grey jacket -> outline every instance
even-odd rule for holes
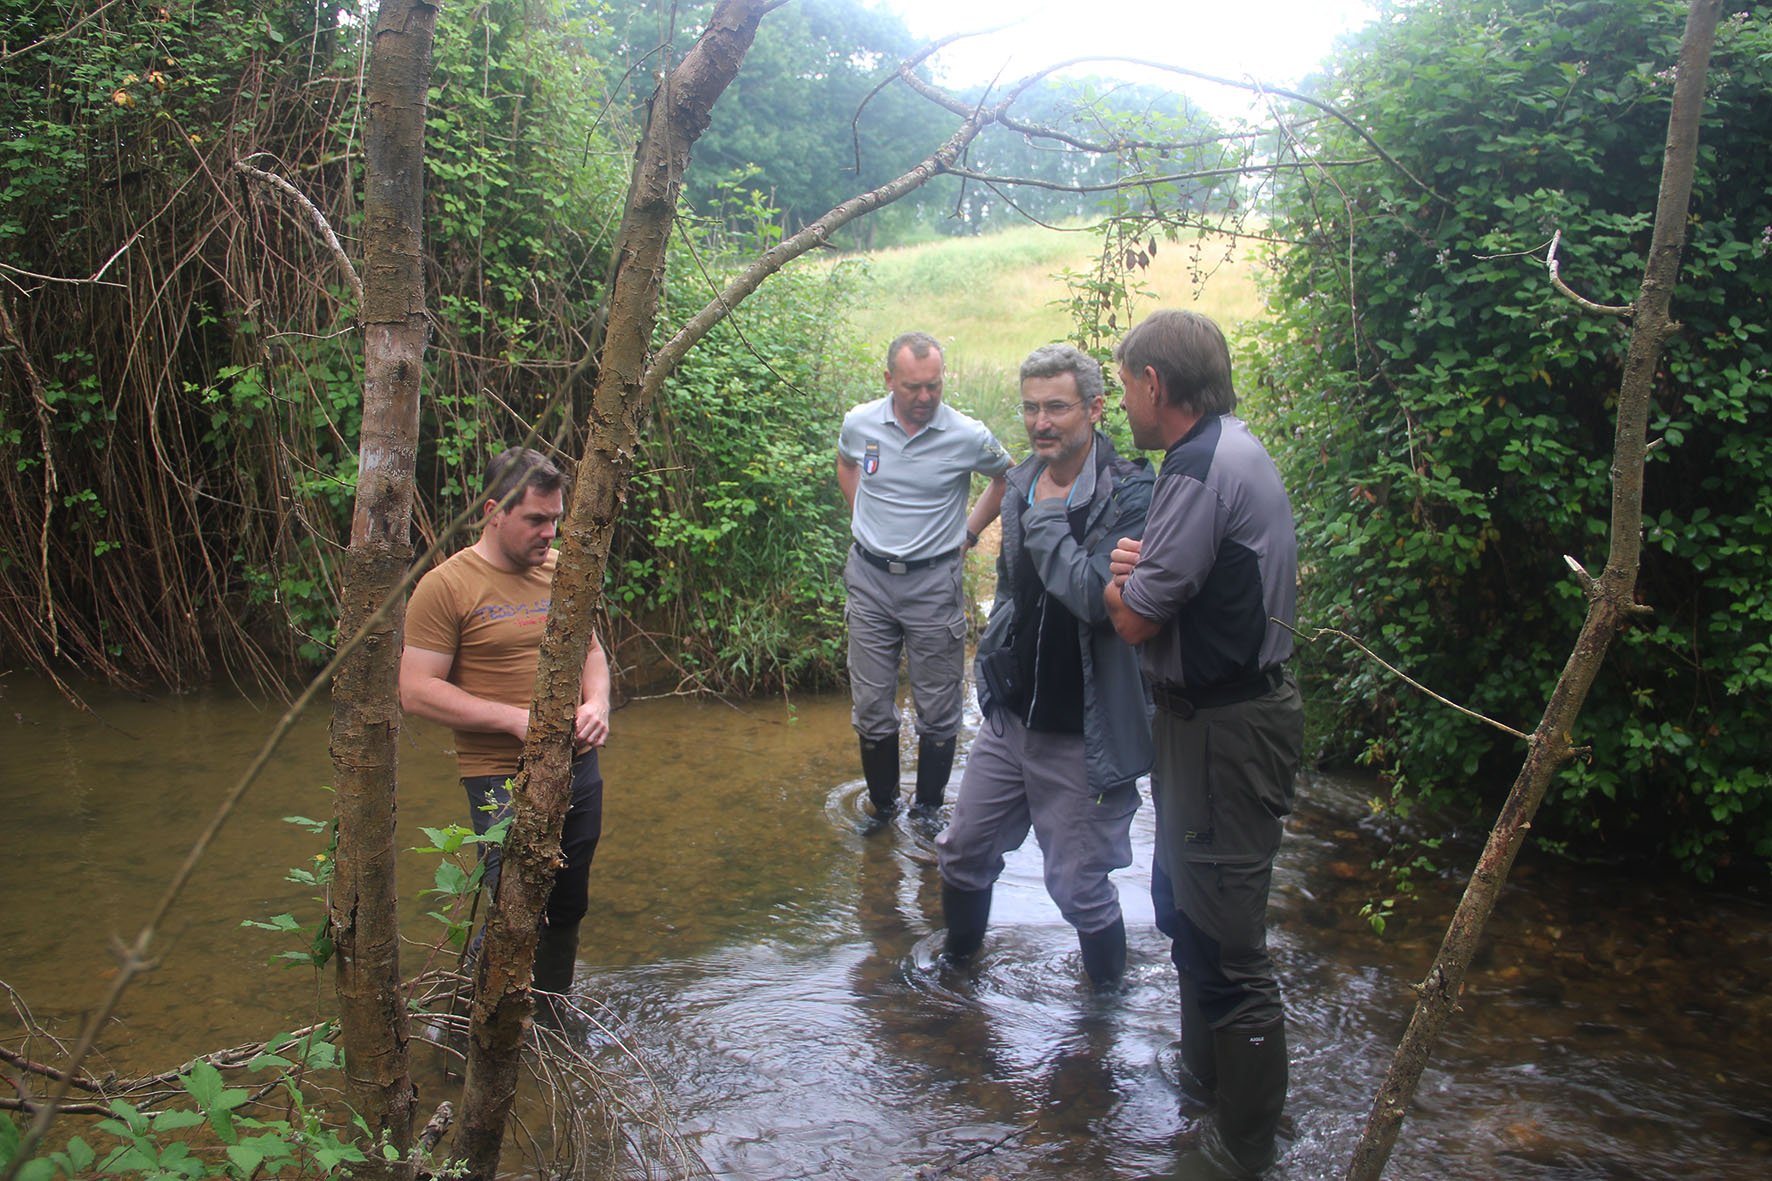
[[[1001,513],[1003,542],[997,565],[997,587],[991,614],[976,651],[979,659],[1006,645],[1013,625],[1015,589],[1011,581],[1024,543],[1045,588],[1077,618],[1084,679],[1084,741],[1090,793],[1097,794],[1124,785],[1150,770],[1153,758],[1150,728],[1151,708],[1135,650],[1120,639],[1109,621],[1101,596],[1110,577],[1109,558],[1120,537],[1142,537],[1155,479],[1147,463],[1120,458],[1107,436],[1096,431],[1093,454],[1074,493],[1088,506],[1084,541],[1080,545],[1072,535],[1063,502],[1055,500],[1027,504],[1029,490],[1041,471],[1041,461],[1032,456],[1009,471]],[[976,678],[980,704],[988,715],[992,704],[982,674]]]

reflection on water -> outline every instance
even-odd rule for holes
[[[671,1114],[716,1176],[747,1179],[880,1177],[1129,1178],[1172,1175],[1186,1123],[1155,1062],[1176,1028],[1175,982],[1145,898],[1152,834],[1148,806],[1134,824],[1136,864],[1118,875],[1132,944],[1126,993],[1100,999],[1084,988],[1073,934],[1044,895],[1035,848],[1014,855],[997,893],[986,948],[971,974],[931,967],[940,891],[931,841],[904,819],[875,837],[858,836],[863,799],[845,701],[815,699],[743,706],[648,701],[619,712],[604,763],[609,792],[577,987],[608,1027],[639,1051]],[[1763,1177],[1772,1165],[1772,918],[1764,907],[1528,856],[1510,883],[1460,1011],[1431,1064],[1387,1176],[1426,1178]],[[220,695],[145,701],[95,693],[96,717],[76,714],[33,681],[0,680],[0,713],[11,739],[0,783],[14,835],[0,874],[0,972],[43,1023],[69,1033],[107,986],[111,937],[129,937],[275,714]],[[1273,932],[1291,1014],[1293,1144],[1274,1176],[1316,1179],[1340,1174],[1462,881],[1426,882],[1424,902],[1376,939],[1356,913],[1373,889],[1359,784],[1317,777],[1304,784],[1277,871]],[[328,814],[325,720],[314,717],[296,729],[162,932],[160,968],[130,992],[105,1048],[118,1070],[161,1069],[198,1051],[263,1037],[328,1007],[330,984],[264,963],[287,945],[238,923],[288,910],[314,918],[320,909],[282,874],[315,853],[314,840],[279,817]],[[418,826],[460,821],[463,804],[441,732],[414,723],[402,743],[402,844],[419,844]],[[402,866],[410,928],[421,933],[429,866],[415,855]],[[592,1039],[608,1070],[633,1077],[632,1063]]]

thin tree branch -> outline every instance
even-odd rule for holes
[[[892,181],[840,204],[761,255],[732,280],[656,352],[644,378],[644,398],[650,400],[674,370],[678,362],[709,330],[783,265],[827,241],[836,230],[867,213],[884,206],[921,187],[933,177],[949,170],[952,162],[988,123],[990,117],[982,115],[969,119],[940,149]]]
[[[1560,264],[1556,256],[1561,234],[1560,228],[1554,233],[1546,254],[1546,263],[1549,279],[1554,288],[1586,310],[1599,314],[1628,317],[1634,314],[1634,305],[1603,305],[1581,296],[1569,287],[1560,276]]]
[[[1355,167],[1372,164],[1372,158],[1351,160],[1316,162],[1270,163],[1147,176],[1132,176],[1113,181],[1089,184],[1046,180],[1041,178],[1009,176],[977,172],[959,167],[950,167],[945,170],[948,175],[987,184],[1036,188],[1077,194],[1117,191],[1134,188],[1243,175],[1265,175],[1288,169],[1312,169],[1338,167]]]
[[[1355,647],[1369,659],[1415,690],[1471,718],[1522,741],[1530,741],[1530,735],[1460,704],[1434,691],[1387,662],[1354,636],[1338,629],[1318,628],[1307,633],[1278,619],[1269,620],[1289,629],[1296,637],[1307,642],[1314,642],[1325,637],[1335,637],[1346,641]]]
[[[242,160],[233,162],[234,169],[244,175],[276,189],[294,201],[307,212],[319,236],[343,269],[358,307],[363,307],[364,290],[362,281],[350,258],[324,215],[305,194],[290,182],[276,175],[252,166]]]

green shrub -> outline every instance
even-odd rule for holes
[[[1269,298],[1274,315],[1253,357],[1257,397],[1302,522],[1302,625],[1344,629],[1446,696],[1524,729],[1536,723],[1586,608],[1563,555],[1598,573],[1608,544],[1613,413],[1628,329],[1619,319],[1588,314],[1550,287],[1543,259],[1552,234],[1562,231],[1562,275],[1591,300],[1620,305],[1635,298],[1650,231],[1684,6],[1650,1],[1493,0],[1407,7],[1345,51],[1324,88],[1437,196],[1377,162],[1335,171],[1332,184],[1304,171],[1278,190],[1275,234],[1305,243],[1275,256]],[[1540,831],[1586,851],[1651,849],[1703,878],[1733,863],[1761,869],[1772,860],[1772,765],[1763,736],[1772,720],[1772,610],[1765,583],[1772,543],[1772,358],[1764,332],[1772,278],[1772,124],[1763,113],[1772,78],[1772,23],[1744,13],[1723,22],[1713,62],[1685,258],[1673,312],[1682,325],[1656,373],[1639,596],[1655,613],[1617,638],[1574,738],[1593,749],[1553,788]],[[1332,697],[1346,746],[1390,778],[1397,803],[1471,804],[1519,765],[1521,747],[1404,687],[1343,643],[1323,641],[1306,649],[1315,693]],[[1328,159],[1371,154],[1340,126],[1324,126],[1315,146]]]
[[[846,359],[835,334],[848,281],[845,273],[796,270],[775,276],[690,352],[664,387],[642,436],[641,453],[609,566],[607,597],[611,610],[631,624],[664,630],[672,658],[690,685],[718,691],[756,692],[835,684],[844,665],[842,572],[848,520],[833,472],[840,419],[853,398],[844,381],[874,367],[859,358]],[[693,313],[709,289],[686,251],[677,252],[671,281],[679,315]],[[723,262],[702,260],[715,275],[744,257],[737,247]]]

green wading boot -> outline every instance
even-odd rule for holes
[[[1093,989],[1098,992],[1117,991],[1123,982],[1127,953],[1125,926],[1123,918],[1118,918],[1108,927],[1092,933],[1078,932],[1078,941],[1083,967]]]
[[[878,831],[898,812],[899,779],[900,775],[897,731],[878,739],[860,738],[861,761],[869,797],[873,810],[871,822],[864,827],[864,832]]]
[[[947,930],[941,959],[949,964],[962,965],[968,963],[980,948],[987,928],[992,896],[992,888],[968,891],[951,886],[944,880],[942,886],[943,915]]]
[[[938,743],[925,736],[920,738],[914,802],[911,811],[913,817],[919,819],[933,819],[945,801],[945,790],[951,775],[958,740],[952,737]]]
[[[1218,1099],[1217,1126],[1218,1140],[1233,1162],[1248,1175],[1257,1176],[1275,1161],[1277,1154],[1276,1136],[1288,1088],[1287,1048],[1283,1017],[1261,1026],[1215,1030],[1213,1039],[1217,1066]]]

